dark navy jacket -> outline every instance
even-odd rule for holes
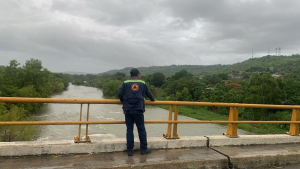
[[[135,78],[131,78],[131,79],[124,81],[121,86],[118,92],[118,97],[123,104],[123,109],[125,114],[130,113],[128,112],[143,113],[145,110],[145,105],[144,103],[145,99],[145,95],[150,98],[151,102],[155,100],[151,92],[148,88],[144,81]]]

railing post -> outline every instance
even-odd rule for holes
[[[172,123],[168,123],[167,133],[164,133],[163,136],[164,138],[169,139],[171,138],[172,127]],[[174,106],[170,105],[169,110],[169,115],[168,120],[171,121],[172,121],[172,117],[173,107]]]
[[[87,142],[91,142],[91,140],[89,136],[88,135],[88,124],[86,124],[86,132],[85,141]],[[90,104],[88,104],[87,113],[87,121],[89,121],[89,116]]]
[[[173,134],[172,139],[179,139],[179,137],[177,133],[177,123],[174,123],[173,126]],[[175,121],[179,120],[178,119],[178,105],[175,105],[174,120]]]
[[[290,128],[289,132],[286,133],[290,135],[293,136],[299,136],[299,122],[298,124],[292,123],[290,124]],[[299,120],[300,116],[300,110],[298,109],[293,109],[292,114],[291,121],[299,121],[300,119]]]
[[[74,137],[74,141],[75,143],[79,143],[81,139],[80,140],[81,132],[81,124],[79,124],[79,128],[78,135]],[[80,113],[79,121],[83,120],[82,119],[82,108],[83,104],[81,104]]]
[[[237,123],[228,123],[227,132],[228,133],[225,133],[226,136],[231,138],[235,138],[238,137],[237,132]],[[238,121],[238,107],[230,107],[229,120],[230,121]]]

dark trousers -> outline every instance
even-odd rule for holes
[[[127,137],[127,150],[132,150],[134,146],[134,136],[133,131],[134,123],[135,121],[138,130],[140,143],[140,149],[146,150],[147,148],[147,143],[146,132],[144,122],[144,114],[140,113],[142,114],[125,114],[125,120],[127,128],[126,139]]]

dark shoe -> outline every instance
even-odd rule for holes
[[[139,154],[143,155],[151,153],[151,149],[149,148],[145,149],[147,150],[141,150],[141,153]]]
[[[128,156],[132,156],[133,154],[133,150],[129,150],[127,151],[128,155]]]

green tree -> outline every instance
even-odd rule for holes
[[[18,121],[23,119],[26,117],[24,109],[17,106],[12,106],[10,110],[7,110],[0,112],[1,113],[0,117],[0,121]],[[1,141],[3,141],[7,142],[17,140],[18,132],[20,132],[20,130],[15,130],[20,126],[2,126],[1,125],[0,130],[1,136],[0,134]]]
[[[289,78],[290,79],[286,79],[285,81],[287,85],[286,90],[287,97],[286,100],[286,104],[293,105],[300,105],[300,81],[297,81],[293,79]]]
[[[114,73],[111,77],[111,79],[118,80],[124,80],[124,79],[126,76],[126,74],[121,72],[118,72]]]
[[[192,99],[191,95],[188,88],[187,87],[183,87],[185,88],[181,91],[182,95],[184,101],[191,101]]]
[[[164,84],[165,80],[165,75],[164,74],[160,72],[155,72],[157,73],[153,73],[152,78],[152,84],[156,87],[160,87]]]
[[[222,102],[229,103],[243,103],[244,99],[244,91],[242,89],[238,88],[234,88],[230,89],[228,92],[227,91],[224,95]]]
[[[228,74],[226,73],[221,73],[217,75],[219,76],[217,77],[219,77],[223,80],[228,80],[229,78]]]
[[[286,97],[286,94],[285,89],[286,85],[282,79],[281,78],[277,79],[274,79],[269,73],[265,73],[263,74],[255,74],[250,81],[249,87],[246,88],[246,96],[245,101],[246,103],[261,104],[282,104],[282,101],[284,101]]]
[[[246,88],[245,93],[245,102],[247,103],[258,104],[282,104],[282,102],[286,99],[286,95],[285,88],[286,85],[281,78],[277,79],[275,79],[268,73],[264,73],[262,74],[256,74],[251,78],[249,86]],[[267,120],[270,115],[269,114],[273,114],[277,111],[274,110],[258,109],[247,109],[243,115],[244,119],[259,120]]]
[[[175,101],[176,99],[174,94],[172,94],[168,96],[167,95],[166,100],[171,101]]]
[[[176,74],[172,76],[171,79],[173,80],[177,80],[183,77],[193,77],[193,75],[184,69],[179,72],[175,73]]]
[[[67,88],[68,84],[68,81],[65,75],[61,74],[57,75],[52,73],[46,69],[43,68],[41,61],[34,59],[30,59],[22,66],[15,60],[10,61],[9,65],[4,67],[0,67],[0,95],[6,97],[48,97],[55,92],[60,91]],[[8,104],[0,103],[0,121],[13,121],[26,120],[40,108],[43,104],[28,104],[30,103],[23,104],[19,103],[15,104]],[[0,141],[7,141],[30,140],[33,136],[34,132],[34,128],[31,126],[0,126]]]
[[[192,89],[193,99],[194,101],[198,101],[202,99],[200,98],[203,97],[204,90],[206,87],[206,86],[203,82],[199,81],[197,81],[195,85]]]
[[[183,101],[184,99],[182,93],[178,91],[178,93],[177,91],[175,97],[176,101]]]
[[[149,86],[147,85],[149,89],[155,98],[156,97],[159,95],[159,88],[158,90],[155,86],[151,85]]]
[[[208,85],[214,85],[222,82],[222,78],[220,77],[216,74],[212,75],[206,75],[203,77],[203,81]]]
[[[104,85],[103,88],[103,92],[104,96],[108,96],[116,98],[117,96],[118,91],[122,83],[122,81],[116,80],[107,80]]]

